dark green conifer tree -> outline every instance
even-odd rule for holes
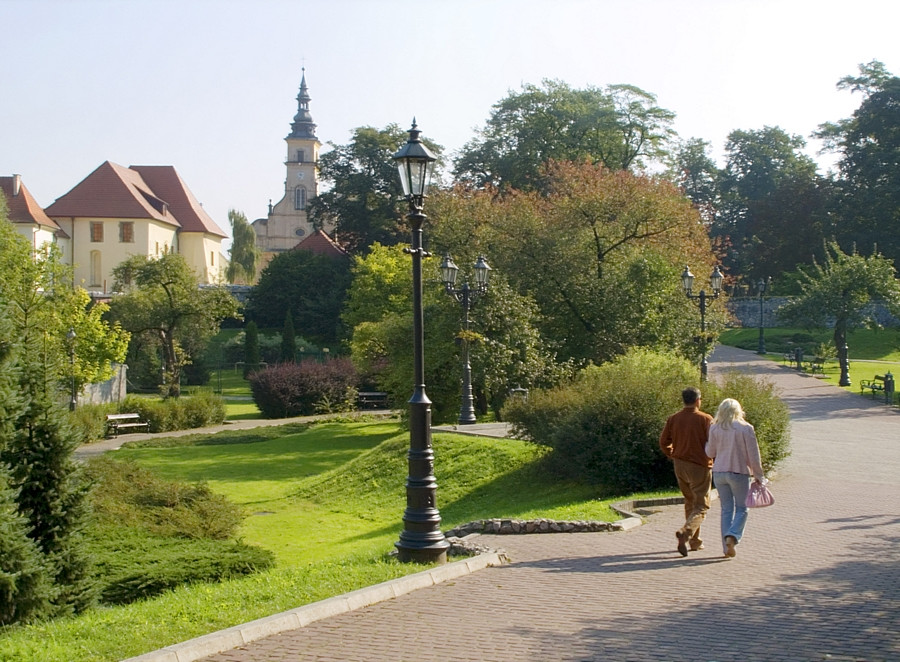
[[[282,362],[295,362],[297,348],[296,337],[291,311],[289,309],[286,314],[282,335],[281,356]]]

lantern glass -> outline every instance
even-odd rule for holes
[[[689,267],[686,265],[681,277],[683,288],[686,294],[690,295],[692,291],[693,283],[695,277],[690,271]]]
[[[449,254],[445,254],[440,266],[443,282],[450,287],[454,286],[456,282],[458,273],[458,268],[453,261]]]
[[[483,256],[479,256],[474,266],[475,276],[476,283],[478,287],[483,288],[487,287],[489,281],[491,268],[488,264]]]
[[[710,281],[711,287],[714,293],[721,291],[723,280],[723,275],[720,270],[718,265],[716,265],[710,277]]]
[[[415,119],[409,132],[410,136],[407,142],[393,155],[393,159],[396,161],[404,194],[408,198],[419,198],[423,197],[431,176],[434,164],[437,158],[419,139],[420,131],[416,128]]]

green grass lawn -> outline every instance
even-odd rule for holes
[[[852,386],[843,387],[852,392],[860,393],[859,383],[890,371],[895,377],[896,382],[900,377],[900,329],[871,330],[861,329],[851,333],[848,338],[850,361],[849,374]],[[783,354],[798,346],[803,347],[806,359],[814,356],[816,346],[832,341],[831,329],[809,330],[782,328],[764,329],[767,357],[774,361],[783,362]],[[758,347],[758,329],[729,329],[721,334],[719,341],[723,344],[756,351]],[[837,360],[832,358],[824,363],[823,380],[839,386],[840,368]]]
[[[97,609],[77,617],[0,631],[0,660],[55,662],[105,662],[133,656],[203,634],[423,569],[420,565],[401,564],[387,557],[402,530],[409,435],[395,420],[371,422],[329,422],[307,427],[297,425],[175,439],[156,446],[125,446],[115,456],[134,460],[168,478],[205,482],[243,506],[248,515],[239,534],[244,541],[267,548],[277,556],[276,568],[253,576],[219,583],[185,586],[161,596],[130,605]],[[433,438],[439,505],[445,530],[474,519],[496,517],[617,520],[609,506],[611,494],[602,498],[588,486],[560,481],[540,470],[539,461],[547,449],[526,442],[438,433]]]

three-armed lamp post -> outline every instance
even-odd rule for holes
[[[703,289],[696,295],[692,294],[694,276],[686,265],[681,277],[683,288],[687,297],[694,301],[698,301],[701,318],[701,332],[700,341],[702,345],[701,380],[706,381],[708,374],[707,347],[705,315],[708,299],[717,299],[722,289],[723,276],[717,264],[710,277],[710,284],[713,294],[708,296]]]
[[[74,328],[70,328],[66,336],[70,361],[71,381],[71,387],[69,407],[70,411],[75,411],[77,406],[77,395],[75,369],[75,347],[76,333]]]
[[[422,288],[422,258],[430,255],[423,249],[422,226],[426,217],[423,211],[425,192],[436,157],[419,139],[420,134],[414,118],[408,141],[393,157],[398,167],[403,191],[409,206],[408,218],[411,228],[411,247],[405,250],[412,258],[414,342],[414,390],[410,401],[410,445],[408,453],[408,476],[406,484],[407,505],[403,516],[404,528],[396,545],[399,560],[427,563],[445,563],[449,545],[440,528],[441,518],[435,502],[437,483],[433,474],[434,460],[431,436],[431,401],[426,397],[424,379],[424,340]]]
[[[759,337],[757,354],[762,355],[766,353],[764,335],[764,296],[766,291],[771,283],[771,277],[767,279],[760,278],[756,285],[758,291],[759,301]]]
[[[491,268],[483,256],[479,256],[473,268],[475,276],[475,286],[471,288],[467,280],[459,289],[455,287],[459,269],[454,263],[451,257],[448,253],[443,259],[440,268],[446,292],[452,296],[462,305],[463,313],[462,323],[463,331],[461,338],[461,361],[463,370],[461,404],[458,421],[459,425],[475,424],[476,420],[472,391],[471,372],[468,347],[469,313],[471,306],[475,299],[487,291]]]

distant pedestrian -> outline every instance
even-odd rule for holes
[[[712,419],[710,415],[700,410],[702,392],[693,386],[682,391],[683,409],[667,419],[659,441],[660,450],[673,461],[675,474],[685,501],[685,524],[676,532],[678,553],[687,557],[689,545],[691,551],[703,550],[703,542],[700,536],[700,528],[710,505],[711,473],[712,461],[704,452]]]
[[[741,540],[747,520],[748,510],[745,504],[752,476],[754,480],[766,484],[761,462],[760,451],[753,426],[746,422],[741,404],[735,399],[727,398],[720,403],[713,421],[705,451],[708,456],[714,459],[713,478],[721,506],[721,535],[725,557],[734,557],[736,553],[735,547]]]

